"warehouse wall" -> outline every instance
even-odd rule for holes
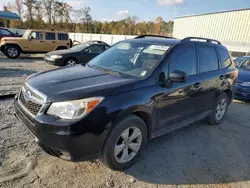
[[[210,14],[182,17],[176,17],[174,25],[174,34],[173,32],[174,37],[182,39],[189,36],[193,36],[211,38],[216,39],[223,42],[236,43],[250,43],[250,9],[245,10],[241,10],[229,12],[225,12]]]

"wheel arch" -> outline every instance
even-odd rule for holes
[[[53,51],[58,50],[58,48],[64,49],[68,49],[68,47],[66,46],[59,45],[55,47]]]
[[[19,44],[15,43],[8,43],[4,44],[5,48],[8,46],[17,46],[20,50],[20,52],[23,52],[23,50],[21,46]]]
[[[137,107],[132,107],[128,109],[124,110],[116,116],[113,120],[111,124],[112,129],[113,127],[117,122],[121,121],[130,115],[134,115],[142,119],[146,126],[147,127],[148,137],[150,139],[154,136],[152,136],[154,124],[153,119],[152,117],[153,113],[148,107],[142,106],[135,106]]]

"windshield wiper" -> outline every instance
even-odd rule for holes
[[[93,65],[89,66],[88,64],[89,67],[98,69],[102,71],[106,72],[113,75],[120,76],[121,76],[121,73],[108,69],[105,69],[105,68]]]

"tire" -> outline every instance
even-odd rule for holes
[[[58,46],[60,47],[57,47],[56,51],[59,50],[64,50],[69,48],[62,46]]]
[[[74,66],[74,65],[78,64],[78,60],[74,58],[67,58],[65,61],[65,66]]]
[[[147,129],[145,124],[143,120],[138,117],[134,115],[131,115],[126,118],[116,123],[108,136],[105,142],[103,149],[101,160],[106,166],[114,170],[122,170],[127,168],[131,166],[141,154],[145,147],[147,142]],[[128,138],[127,141],[122,138]],[[116,154],[115,151],[116,147],[117,149]],[[127,153],[128,151],[128,155],[124,155]],[[135,138],[133,140],[132,136]],[[133,147],[134,151],[131,149]]]
[[[13,59],[17,59],[20,55],[20,48],[18,46],[14,45],[7,45],[5,48],[4,53],[7,57]]]
[[[229,104],[229,98],[227,94],[223,92],[224,93],[222,93],[217,97],[215,106],[213,110],[213,111],[210,116],[207,117],[207,122],[211,125],[216,125],[220,124],[223,120],[228,108]]]

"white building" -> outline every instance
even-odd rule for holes
[[[218,40],[224,45],[228,48],[232,56],[236,57],[237,56],[250,55],[250,8],[246,9],[217,12],[204,14],[195,15],[181,16],[175,18],[174,27],[174,31],[173,33],[174,37],[181,39],[192,36],[199,37],[210,38]]]

